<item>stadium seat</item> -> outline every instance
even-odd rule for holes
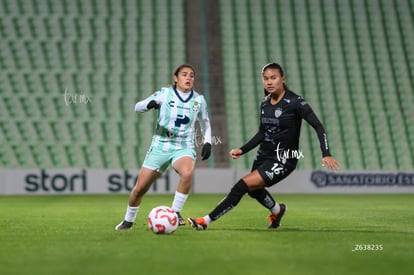
[[[33,138],[46,149],[47,154],[40,154],[31,149],[37,158],[33,165],[47,165],[58,167],[66,165],[73,167],[111,167],[119,167],[128,163],[121,164],[118,155],[104,151],[108,161],[115,155],[114,162],[107,161],[101,163],[94,158],[102,148],[126,142],[126,147],[131,146],[137,141],[126,132],[126,136],[119,135],[119,127],[101,127],[100,121],[111,119],[124,119],[134,115],[132,106],[138,97],[128,95],[141,90],[135,85],[126,84],[127,81],[133,81],[141,86],[155,87],[152,78],[141,78],[141,82],[136,82],[137,69],[129,65],[123,68],[131,71],[131,77],[126,77],[119,64],[126,64],[130,58],[120,54],[120,36],[135,32],[135,26],[118,19],[124,11],[129,13],[130,4],[136,7],[143,3],[125,1],[121,3],[127,5],[121,9],[109,1],[105,5],[94,6],[94,2],[56,2],[47,7],[43,3],[33,2],[36,7],[30,5],[10,8],[13,17],[0,20],[0,28],[12,27],[4,32],[17,33],[7,44],[7,48],[11,53],[11,58],[2,58],[2,67],[29,68],[35,71],[34,75],[25,73],[22,82],[18,71],[10,71],[6,76],[6,88],[10,86],[10,96],[16,92],[30,90],[37,95],[32,98],[25,96],[18,98],[11,96],[2,101],[8,116],[29,116],[28,125],[33,125]],[[93,102],[90,106],[83,106],[78,102],[65,102],[64,96],[65,90],[73,95],[85,92],[92,96]],[[44,12],[43,16],[28,16],[27,20],[17,20],[15,15],[20,13],[24,8],[30,15],[30,8],[39,13]],[[26,40],[37,35],[39,39],[55,38],[50,45],[41,41],[30,44],[26,42],[21,45],[20,38]],[[23,130],[21,121],[15,130],[24,140],[28,139],[28,132]],[[183,44],[174,42],[177,51],[177,60],[183,60]],[[165,64],[163,55],[167,48],[160,48],[160,61],[151,54],[150,62],[161,62]],[[128,22],[139,22],[141,17],[132,13]],[[14,140],[11,129],[7,129],[5,136],[10,141]],[[155,29],[150,20],[146,20],[149,24],[149,35]],[[65,158],[53,158],[51,153],[64,154]],[[130,38],[128,46],[137,45],[137,41]],[[120,24],[131,29],[119,32]],[[139,52],[132,60],[148,54]],[[84,16],[94,14],[98,15],[92,19]],[[26,64],[22,62],[25,55],[29,57]],[[126,52],[134,51],[134,48],[125,48]],[[13,108],[16,104],[23,107],[18,109]],[[147,96],[153,91],[152,88],[146,92]],[[6,64],[8,60],[12,62],[12,67]],[[57,15],[48,16],[53,10]],[[28,33],[24,32],[26,21]],[[174,37],[166,33],[162,33],[168,37]],[[144,3],[152,5],[151,0]],[[146,10],[139,10],[143,15]],[[127,90],[130,86],[136,89]],[[70,14],[66,17],[58,15]],[[96,125],[91,121],[99,121]],[[110,121],[109,125],[117,125]],[[56,144],[60,140],[64,144]],[[177,5],[174,10],[180,10]],[[145,138],[151,138],[149,133]],[[176,13],[183,15],[183,11]],[[162,9],[161,12],[170,12]],[[184,31],[180,33],[183,38]],[[141,161],[144,155],[139,157]]]
[[[339,2],[334,4],[321,1],[318,5],[311,5],[303,1],[294,2],[280,1],[284,16],[278,27],[285,30],[279,35],[276,28],[272,37],[281,37],[279,60],[286,60],[284,64],[287,71],[289,87],[301,93],[312,105],[326,126],[335,145],[333,150],[346,158],[346,169],[383,169],[387,164],[384,160],[388,158],[393,168],[406,167],[412,162],[412,157],[408,157],[403,161],[397,161],[398,153],[411,147],[412,123],[400,123],[398,128],[392,129],[395,123],[388,118],[397,112],[396,118],[401,121],[413,114],[412,101],[411,62],[403,61],[412,59],[412,51],[407,49],[407,41],[413,41],[412,33],[399,37],[413,21],[406,2],[387,2],[369,1],[369,9],[366,2]],[[267,53],[266,59],[276,59],[265,48],[265,42],[252,48],[249,42],[250,37],[263,37],[262,32],[266,29],[255,14],[259,8],[251,5],[250,1],[240,1],[236,8],[227,1],[221,1],[224,61],[224,66],[230,69],[231,60],[240,60],[242,65],[250,61],[257,51]],[[397,78],[394,82],[384,83],[379,65],[387,63],[389,57],[393,61],[390,65]],[[386,110],[384,101],[389,91],[401,83],[401,91],[407,100],[403,102],[396,98],[391,99],[392,103]],[[261,16],[271,22],[280,11],[272,5],[268,5]],[[379,23],[378,12],[382,10],[394,11],[395,15],[384,19],[388,29],[383,29]],[[310,129],[304,131],[302,148],[313,148],[313,137]],[[318,157],[319,149],[311,149],[313,161],[307,162],[300,168],[312,168]],[[236,130],[235,125],[229,125],[230,140],[234,136],[243,136],[242,129]],[[236,84],[229,79],[237,79],[233,71],[225,70],[229,80],[225,83],[230,87]],[[236,110],[229,110],[229,122],[242,114]],[[233,34],[239,29],[244,29],[243,34],[238,35],[238,40],[233,43]],[[226,95],[229,105],[238,96]],[[387,46],[385,36],[390,34],[394,37]],[[238,50],[237,45],[244,49],[253,48],[251,52]],[[298,52],[299,43],[311,46],[303,48]],[[407,24],[395,24],[399,20],[408,21]],[[253,78],[242,79],[254,84]],[[343,130],[343,125],[348,125],[352,125]],[[341,140],[336,136],[345,136]],[[402,141],[400,146],[396,140]],[[233,92],[230,88],[225,91]],[[408,72],[404,78],[404,71]]]
[[[148,96],[154,91],[170,83],[173,67],[186,60],[185,1],[147,0],[103,1],[35,1],[0,1],[0,126],[2,144],[0,151],[0,161],[4,167],[16,168],[53,167],[136,167],[142,162],[155,125],[156,113],[134,114],[133,109],[135,102]],[[413,169],[414,155],[405,153],[414,151],[414,93],[414,54],[412,48],[414,41],[412,5],[409,1],[290,1],[285,0],[258,5],[254,0],[229,1],[221,0],[220,5],[223,72],[230,148],[240,146],[256,132],[258,125],[258,107],[262,98],[260,72],[262,65],[273,60],[279,62],[286,68],[288,87],[302,95],[310,103],[327,129],[333,153],[337,155],[343,169]],[[314,129],[303,125],[301,145],[307,156],[300,163],[300,169],[313,169],[320,164],[320,152]],[[88,94],[93,99],[89,104],[65,103],[65,91],[74,95]],[[235,168],[250,169],[251,160],[250,156],[239,162],[232,162]]]

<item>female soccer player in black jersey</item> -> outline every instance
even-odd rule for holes
[[[326,165],[331,170],[335,170],[338,165],[337,161],[331,156],[326,133],[323,126],[311,108],[305,100],[288,89],[285,83],[285,75],[281,66],[277,63],[269,63],[262,68],[262,76],[265,95],[260,108],[260,126],[258,132],[242,147],[230,151],[230,156],[235,159],[248,152],[260,144],[251,172],[236,183],[228,194],[218,205],[214,210],[204,217],[196,218],[189,218],[188,222],[197,230],[204,230],[211,222],[216,220],[228,212],[238,204],[243,195],[247,193],[265,207],[269,209],[271,213],[269,216],[270,222],[269,228],[279,228],[282,218],[287,208],[285,204],[278,204],[273,198],[266,188],[278,183],[289,175],[296,167],[298,159],[303,156],[299,148],[299,139],[302,119],[306,120],[316,131],[319,141],[322,154],[322,165]]]

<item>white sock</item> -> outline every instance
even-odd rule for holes
[[[276,201],[274,207],[270,209],[271,213],[277,215],[280,211],[280,206]]]
[[[174,200],[172,205],[172,209],[176,212],[181,212],[182,209],[188,197],[188,194],[181,193],[177,191],[175,193]]]
[[[139,206],[135,207],[130,206],[128,205],[125,217],[124,219],[129,222],[134,222],[136,218],[138,212]]]
[[[211,219],[209,215],[207,215],[203,217],[205,221],[207,224],[208,226],[211,222]]]

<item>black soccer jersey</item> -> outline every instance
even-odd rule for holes
[[[260,144],[258,152],[258,156],[274,156],[292,159],[300,157],[299,142],[302,118],[305,120],[316,130],[319,141],[323,157],[330,155],[327,137],[325,130],[323,126],[307,102],[300,96],[291,91],[285,91],[283,98],[277,104],[273,105],[270,102],[271,98],[270,95],[265,97],[261,104],[260,113],[260,123],[259,130],[254,137],[241,148],[244,154]]]

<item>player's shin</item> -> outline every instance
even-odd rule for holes
[[[245,182],[241,179],[234,185],[230,192],[218,205],[209,215],[210,216],[212,221],[216,220],[227,213],[237,205],[240,201],[244,194],[248,192],[248,188]]]
[[[278,207],[280,207],[279,206],[269,192],[265,189],[257,189],[259,190],[249,191],[248,193],[251,197],[257,200],[263,206],[271,211],[275,206]]]

